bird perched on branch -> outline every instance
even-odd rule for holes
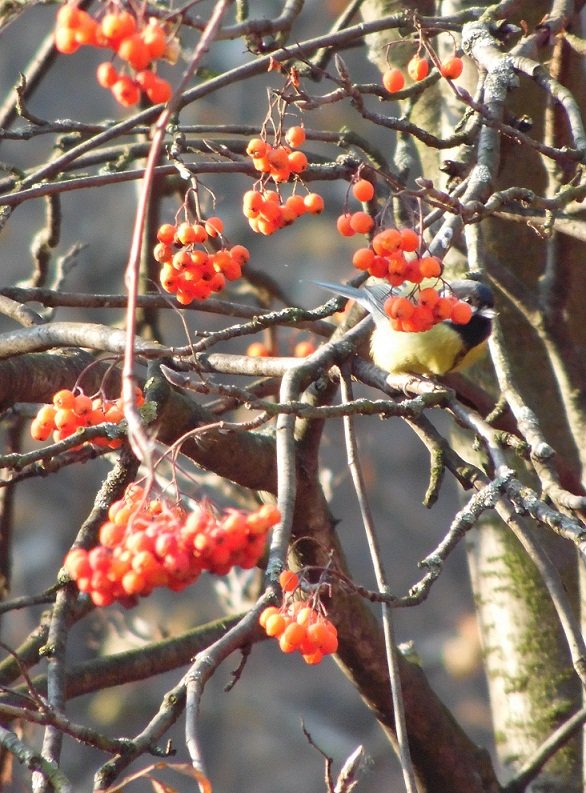
[[[462,279],[447,283],[443,291],[470,305],[472,313],[467,324],[457,324],[450,320],[443,320],[424,332],[407,332],[393,329],[389,316],[383,308],[386,300],[394,294],[392,289],[387,283],[374,283],[359,289],[330,282],[314,281],[317,285],[356,301],[372,315],[375,323],[370,349],[374,363],[391,374],[405,373],[428,375],[443,375],[466,368],[482,357],[486,350],[487,341],[492,331],[492,320],[496,315],[494,308],[494,295],[491,288],[485,284],[471,279]]]

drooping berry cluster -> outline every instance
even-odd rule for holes
[[[259,623],[268,636],[278,639],[281,651],[285,653],[299,652],[306,663],[312,665],[320,663],[324,656],[336,652],[338,645],[337,631],[335,627],[325,615],[323,607],[319,603],[315,606],[305,599],[294,599],[294,593],[298,591],[299,581],[298,575],[286,569],[280,576],[280,583],[285,595],[281,608],[271,606],[264,609],[259,618]]]
[[[110,400],[99,397],[90,398],[80,390],[61,389],[54,394],[52,404],[45,404],[41,406],[31,424],[31,437],[38,441],[45,441],[52,435],[55,442],[61,441],[70,436],[80,428],[95,426],[105,423],[119,424],[124,418],[122,399]],[[116,450],[123,442],[118,438],[97,437],[88,442],[96,446],[106,446]],[[139,407],[145,402],[141,388],[136,389],[136,402]]]
[[[164,223],[160,226],[157,233],[158,242],[155,246],[153,253],[155,260],[161,264],[160,281],[164,290],[175,295],[179,303],[186,306],[195,300],[205,300],[212,294],[223,290],[227,281],[232,281],[241,277],[243,267],[250,257],[248,249],[244,245],[224,246],[215,251],[206,249],[206,244],[210,238],[223,240],[223,221],[218,217],[212,217],[205,221],[191,223],[187,221],[177,224]]]
[[[243,213],[247,219],[252,230],[257,233],[268,235],[292,223],[303,214],[320,214],[324,208],[324,200],[320,194],[313,192],[302,196],[295,193],[284,199],[281,193],[267,188],[267,183],[270,179],[277,183],[283,183],[300,174],[306,169],[308,162],[305,153],[293,148],[302,145],[305,140],[305,132],[303,127],[295,126],[286,131],[285,138],[287,145],[281,144],[273,146],[263,138],[257,137],[250,140],[247,147],[247,152],[252,159],[254,167],[263,174],[259,186],[244,193],[243,200]]]
[[[444,293],[440,294],[436,288],[431,287],[416,290],[413,296],[394,296],[388,298],[384,305],[384,311],[389,317],[394,330],[409,332],[423,332],[429,330],[436,324],[445,320],[450,320],[456,324],[467,324],[472,316],[472,310],[469,304],[458,299],[453,295]]]
[[[394,93],[402,90],[405,85],[405,77],[400,68],[392,67],[383,72],[382,77],[382,82],[385,89],[390,93]],[[409,76],[414,82],[418,82],[427,77],[430,71],[430,66],[429,62],[426,58],[419,55],[414,55],[407,65],[407,72]],[[463,68],[463,62],[461,58],[455,55],[446,59],[440,66],[440,74],[444,77],[450,79],[456,79],[462,74]]]
[[[200,503],[190,513],[159,498],[150,500],[142,487],[132,483],[126,490],[124,497],[110,506],[107,520],[100,528],[98,545],[91,549],[74,548],[65,556],[64,567],[81,592],[87,592],[96,606],[105,606],[117,601],[130,606],[138,596],[147,596],[157,587],[166,587],[178,591],[195,582],[203,570],[223,576],[235,565],[245,568],[254,567],[263,553],[268,531],[280,518],[278,509],[271,505],[264,505],[254,512],[246,513],[231,508],[219,515],[209,503]]]
[[[169,36],[165,28],[153,17],[146,21],[131,11],[112,7],[99,21],[73,4],[69,3],[60,8],[57,14],[54,37],[56,50],[64,54],[72,54],[84,45],[111,49],[123,63],[122,70],[118,70],[111,61],[102,62],[97,69],[97,81],[102,87],[110,89],[115,99],[123,106],[131,106],[138,103],[142,91],[152,103],[167,102],[173,92],[170,83],[156,74],[152,67],[153,62],[163,59],[175,64],[179,54],[179,43],[175,37]]]
[[[420,287],[421,282],[428,279],[440,279],[443,269],[441,261],[436,256],[418,255],[421,245],[420,235],[414,230],[409,228],[400,229],[389,228],[379,231],[373,238],[370,247],[357,249],[353,256],[353,263],[356,268],[386,281],[393,287],[400,287],[406,284],[414,284],[413,288],[408,295],[390,296],[383,307],[390,319],[392,327],[396,330],[410,332],[425,332],[436,324],[447,319],[457,324],[467,324],[472,316],[471,307],[448,293],[439,291],[435,285]]]
[[[246,353],[248,356],[257,358],[270,357],[278,354],[262,341],[257,341],[251,343],[247,348]],[[294,357],[299,358],[304,358],[316,351],[317,347],[313,340],[308,339],[297,342],[293,348],[292,352]]]
[[[416,256],[409,258],[404,254],[413,254],[420,248],[420,237],[413,229],[407,228],[401,229],[387,228],[378,232],[373,238],[371,244],[368,248],[361,248],[355,251],[352,261],[356,268],[363,271],[368,271],[370,275],[387,280],[393,286],[400,286],[406,282],[417,284],[426,278],[433,278],[441,276],[442,268],[440,260],[431,256]]]
[[[282,196],[278,192],[261,188],[260,190],[253,189],[246,192],[243,197],[243,213],[248,220],[250,226],[253,231],[267,236],[292,223],[304,214],[320,214],[324,208],[324,202],[322,196],[313,192],[305,195],[293,194],[283,201]]]
[[[301,173],[308,167],[308,160],[306,155],[298,149],[305,141],[305,131],[303,127],[296,126],[290,128],[285,135],[286,144],[279,144],[274,146],[263,138],[259,137],[252,138],[247,145],[246,152],[251,157],[254,168],[263,174],[267,174],[273,181],[278,183],[288,181],[292,174],[296,175]]]

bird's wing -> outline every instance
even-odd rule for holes
[[[388,324],[389,319],[383,309],[384,302],[393,291],[389,285],[381,283],[375,283],[360,289],[350,286],[331,282],[314,280],[313,283],[335,293],[339,294],[349,299],[353,299],[369,312],[373,317],[377,324],[381,322]]]

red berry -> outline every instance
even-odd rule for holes
[[[385,71],[382,76],[382,84],[389,93],[394,93],[399,91],[405,86],[405,78],[401,70],[397,68],[390,68]]]
[[[425,59],[415,54],[408,63],[407,70],[409,75],[413,81],[417,82],[423,80],[429,73],[429,62]]]
[[[363,202],[369,202],[374,196],[374,187],[372,183],[366,179],[359,179],[352,187],[352,193],[357,200]]]
[[[140,98],[140,90],[136,83],[128,76],[121,76],[114,84],[111,88],[112,93],[120,105],[127,107],[137,104]]]
[[[100,64],[97,68],[96,75],[98,84],[104,88],[111,88],[119,78],[118,72],[111,62],[107,61]]]
[[[443,76],[450,79],[457,79],[462,74],[463,68],[463,60],[457,56],[453,56],[442,63],[441,66],[440,71]]]

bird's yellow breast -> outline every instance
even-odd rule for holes
[[[394,331],[390,325],[376,327],[371,339],[371,355],[374,363],[389,373],[408,373],[430,375],[441,375],[467,367],[483,356],[486,350],[486,341],[470,350],[466,351],[461,335],[452,327],[445,323],[439,323],[428,331],[419,333]]]

